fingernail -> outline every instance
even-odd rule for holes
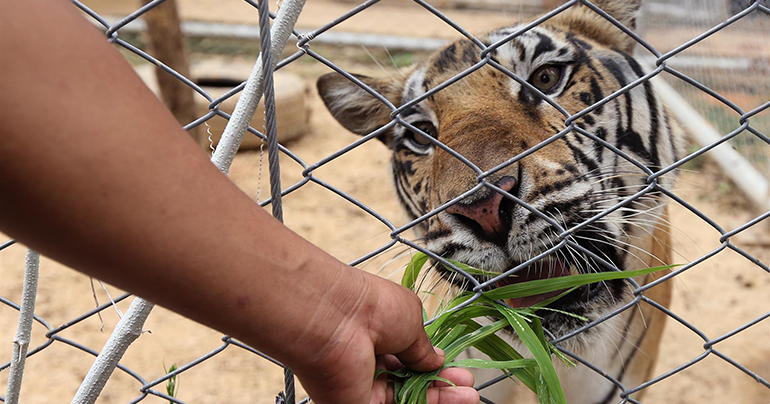
[[[445,356],[445,352],[441,349],[437,347],[433,346],[434,350],[439,356]]]

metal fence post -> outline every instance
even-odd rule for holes
[[[28,248],[26,255],[26,260],[24,274],[24,280],[22,292],[22,299],[17,330],[16,335],[13,341],[13,348],[7,387],[7,391],[5,401],[9,404],[17,404],[19,400],[25,364],[28,350],[31,339],[32,325],[35,306],[38,282],[39,268],[39,254]]]

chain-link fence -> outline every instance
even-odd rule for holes
[[[770,35],[770,26],[766,17],[751,14],[720,30],[719,35],[713,35],[690,47],[686,53],[677,54],[668,61],[668,65],[696,80],[719,94],[727,100],[745,110],[753,110],[770,98],[770,84],[766,78],[770,67],[770,50],[765,39]],[[645,4],[645,11],[638,27],[647,40],[662,52],[669,52],[687,40],[746,8],[751,3],[744,1],[693,0],[676,2],[668,1],[652,1]],[[764,209],[767,204],[767,184],[770,179],[770,147],[755,136],[740,134],[731,139],[729,143],[748,163],[746,168],[735,171],[742,173],[751,171],[752,180],[741,186],[750,193],[759,188],[755,202]],[[703,123],[712,127],[705,129],[714,134],[708,138],[713,139],[740,125],[723,102],[713,102],[714,98],[681,80],[671,79],[670,83],[687,103],[687,108],[697,112],[703,119]],[[767,115],[761,113],[752,121],[752,126],[763,133],[768,133]],[[643,58],[649,63],[654,63],[654,56],[647,55]],[[736,182],[742,182],[739,177],[733,177]],[[729,163],[726,167],[733,168]]]
[[[581,371],[596,373],[614,386],[604,402],[639,403],[632,395],[678,375],[704,359],[717,357],[770,390],[770,383],[757,370],[735,360],[717,348],[718,344],[766,321],[770,312],[766,312],[722,335],[708,335],[663,304],[645,295],[651,288],[678,277],[696,266],[705,267],[714,256],[732,250],[763,271],[766,288],[768,265],[734,242],[736,237],[770,218],[770,212],[766,212],[739,226],[726,229],[675,192],[668,184],[673,171],[738,135],[768,148],[770,139],[754,121],[766,122],[770,100],[763,99],[751,109],[745,110],[710,87],[666,63],[732,25],[748,19],[768,21],[770,10],[764,1],[745,2],[708,30],[696,34],[664,53],[602,9],[588,1],[570,0],[538,18],[506,31],[495,41],[485,41],[467,31],[439,9],[422,0],[414,0],[414,4],[437,17],[470,42],[473,52],[472,63],[448,80],[433,84],[405,104],[394,103],[314,49],[314,42],[341,24],[377,4],[378,0],[368,0],[312,31],[301,33],[284,20],[280,23],[291,31],[298,50],[278,61],[284,47],[279,34],[268,35],[267,18],[260,19],[262,48],[267,49],[249,81],[236,86],[222,97],[214,98],[192,80],[179,74],[148,53],[121,38],[122,30],[164,1],[149,2],[113,25],[80,1],[73,1],[87,16],[102,25],[109,42],[149,62],[180,80],[209,102],[208,113],[186,125],[186,129],[198,127],[217,117],[231,119],[230,115],[219,109],[221,103],[245,90],[252,97],[251,114],[264,90],[267,107],[265,128],[242,127],[250,134],[265,140],[270,165],[271,198],[259,203],[263,206],[272,205],[274,216],[281,218],[281,198],[313,183],[342,198],[381,223],[389,234],[390,241],[353,261],[352,265],[362,264],[399,245],[419,250],[450,266],[454,266],[418,241],[405,236],[407,231],[430,221],[454,205],[464,203],[477,192],[500,193],[512,206],[521,207],[554,230],[550,246],[491,279],[478,279],[455,267],[465,279],[465,287],[479,296],[507,276],[525,269],[539,261],[566,251],[591,261],[604,271],[619,270],[619,263],[575,240],[574,235],[582,229],[595,225],[607,216],[620,213],[632,204],[654,195],[667,197],[670,204],[678,204],[719,233],[718,246],[666,275],[641,286],[632,280],[633,290],[628,300],[569,332],[549,336],[561,351],[581,364]],[[547,103],[560,114],[563,126],[538,143],[528,145],[496,166],[483,169],[438,139],[422,133],[429,145],[454,157],[474,173],[476,184],[447,200],[416,213],[414,219],[402,225],[369,207],[353,195],[314,174],[323,167],[340,160],[394,127],[401,126],[419,134],[422,130],[404,118],[415,105],[464,80],[483,68],[492,68],[528,91],[532,98]],[[496,51],[573,7],[586,7],[621,30],[640,45],[655,67],[651,72],[639,74],[611,92],[592,99],[589,107],[571,113],[519,74],[507,68],[495,57]],[[276,144],[271,71],[311,58],[350,80],[390,109],[390,122],[314,163],[307,163],[287,145]],[[664,166],[656,166],[598,133],[593,133],[581,123],[587,117],[637,88],[642,88],[655,76],[666,76],[728,110],[733,125],[724,127],[723,137],[717,142],[675,157],[676,163]],[[536,207],[499,182],[496,174],[529,159],[536,159],[539,151],[564,140],[568,135],[582,139],[632,165],[644,179],[644,184],[578,222],[559,221],[545,209]],[[641,303],[649,310],[662,312],[670,323],[679,323],[702,340],[702,351],[696,356],[637,385],[624,385],[621,374],[608,371],[591,358],[569,350],[570,342],[585,333],[635,310]],[[176,403],[184,402],[163,389],[169,381],[237,347],[261,357],[277,366],[282,364],[225,335],[221,346],[163,376],[150,380],[123,363],[117,364],[117,370],[139,382],[133,403],[155,396]],[[88,346],[68,336],[67,331],[130,297],[125,293],[57,327],[50,324],[41,312],[33,316],[34,322],[47,330],[44,343],[28,350],[26,358],[57,346],[64,346],[96,356],[99,346]],[[212,160],[226,173],[240,139],[225,136]],[[279,152],[301,167],[301,179],[281,188],[278,161]],[[286,383],[278,400],[294,404],[293,374],[286,370]],[[503,374],[488,380],[477,380],[482,398],[488,389],[507,380]],[[0,297],[7,310],[24,310],[21,303]],[[260,9],[260,16],[266,16],[268,5],[245,0],[250,5]],[[28,270],[36,272],[37,264],[35,253],[29,253]],[[746,86],[767,84],[766,68],[758,78],[762,83],[746,82]],[[7,371],[17,359],[0,365],[0,371]],[[1,252],[15,243],[10,240],[0,245]],[[241,118],[233,127],[250,123]],[[759,310],[766,310],[766,302],[758,302]],[[143,309],[145,318],[152,306]]]
[[[672,58],[669,65],[697,80],[728,99],[745,110],[752,110],[770,98],[770,84],[766,78],[770,64],[766,39],[770,34],[770,21],[761,14],[753,14],[732,24],[721,31],[721,36],[709,38],[693,46],[687,54]],[[722,1],[650,2],[647,7],[647,12],[640,31],[650,33],[649,41],[664,53],[680,45],[682,36],[692,36],[715,25],[748,6],[751,2],[735,0],[727,2]],[[673,83],[695,109],[722,132],[727,133],[737,125],[738,120],[725,110],[720,103],[712,103],[704,93],[676,79]],[[753,136],[737,136],[731,142],[766,178],[770,178],[770,152],[765,144]],[[768,133],[768,118],[760,114],[751,125],[764,133]],[[737,42],[742,44],[740,50],[730,46]]]

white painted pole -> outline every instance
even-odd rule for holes
[[[721,167],[723,171],[744,193],[761,212],[767,211],[770,207],[770,185],[765,177],[761,174],[739,153],[728,142],[723,143],[704,154],[712,159]],[[707,146],[725,136],[718,131],[668,84],[661,79],[653,81],[656,90],[670,110],[674,114],[685,130],[700,147]]]
[[[264,87],[262,80],[262,63],[260,55],[257,60],[225,129],[212,158],[212,162],[226,175],[256,110],[263,93]],[[274,68],[281,54],[304,5],[306,0],[286,0],[281,5],[271,29],[271,54],[274,55],[271,68]]]
[[[121,320],[119,321],[109,339],[98,356],[81,384],[71,403],[94,403],[120,360],[130,345],[141,335],[144,323],[155,305],[141,298],[135,298],[130,307]]]
[[[72,404],[94,404],[107,381],[130,344],[141,334],[142,328],[154,305],[138,296],[132,303],[130,308],[118,324],[92,366],[72,401]],[[252,119],[264,90],[262,79],[262,63],[260,55],[256,61],[251,74],[228,123],[212,159],[213,164],[225,174],[227,174],[246,131]],[[285,0],[281,6],[271,29],[271,51],[273,55],[273,69],[282,52],[306,0]]]
[[[39,269],[39,254],[29,248],[26,254],[24,278],[17,330],[13,343],[13,349],[5,400],[6,404],[17,404],[19,399],[25,364],[27,351],[31,340],[31,331],[35,306]]]

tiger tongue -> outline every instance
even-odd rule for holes
[[[498,286],[536,280],[565,276],[570,275],[570,266],[559,260],[549,260],[537,262],[517,272],[516,277],[510,277],[502,281],[498,281]],[[559,295],[565,290],[558,290],[541,294],[518,298],[505,299],[504,301],[513,308],[522,308],[531,306]]]

